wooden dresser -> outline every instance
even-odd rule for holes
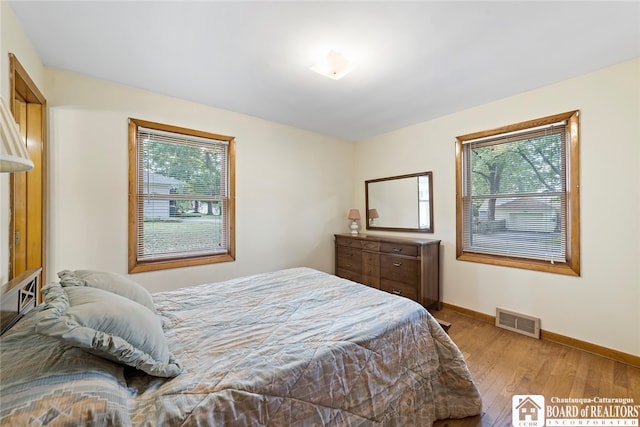
[[[418,302],[428,309],[441,310],[439,278],[439,266],[440,240],[400,238],[359,234],[335,234],[335,275],[392,293],[410,298]]]

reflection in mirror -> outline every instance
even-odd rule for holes
[[[367,218],[366,219],[367,229],[426,232],[433,232],[432,176],[432,172],[419,173],[371,180],[365,181],[366,203]]]

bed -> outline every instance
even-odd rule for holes
[[[481,399],[460,351],[427,310],[409,299],[392,295],[323,272],[301,267],[147,295],[142,287],[112,274],[92,279],[90,271],[62,272],[60,282],[48,284],[43,290],[46,302],[30,311],[0,338],[0,425],[236,426],[430,426],[435,420],[479,415]],[[152,338],[167,346],[155,356],[141,344],[130,345],[137,338],[118,332],[126,338],[120,343],[111,334],[90,329],[104,320],[81,320],[83,313],[98,318],[96,311],[107,311],[123,302],[115,297],[129,300],[125,314],[118,314],[113,322],[135,310],[143,311],[151,326],[160,327],[162,337]],[[135,332],[146,327],[145,320],[133,319]],[[143,331],[140,335],[146,340],[156,332]],[[125,281],[125,286],[112,286],[112,280]],[[136,351],[143,356],[130,361]],[[86,339],[87,328],[93,335]]]

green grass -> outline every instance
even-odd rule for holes
[[[198,250],[214,250],[220,248],[220,243],[222,239],[222,222],[219,216],[209,218],[205,217],[201,220],[146,221],[143,224],[144,255],[163,253],[184,252]]]

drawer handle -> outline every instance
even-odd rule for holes
[[[402,250],[402,248],[393,248],[393,252],[401,252]]]
[[[396,295],[400,295],[403,293],[400,290],[394,289],[393,288],[392,293]]]
[[[354,265],[352,264],[346,264],[347,267],[351,267]]]
[[[402,262],[397,262],[392,264],[394,265],[392,266],[398,267],[402,266]]]

